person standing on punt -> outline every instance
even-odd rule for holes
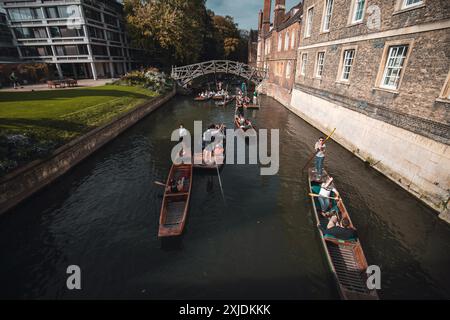
[[[320,137],[318,141],[316,142],[315,147],[316,152],[315,161],[315,169],[318,176],[316,177],[320,180],[323,173],[323,166],[325,155],[325,150],[326,146],[324,142],[324,138]]]
[[[179,142],[182,142],[183,146],[181,152],[180,150],[180,155],[182,158],[185,154],[185,143],[184,139],[187,135],[187,130],[185,129],[183,124],[181,123],[178,130],[179,134]]]

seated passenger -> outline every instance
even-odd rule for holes
[[[341,240],[356,240],[357,236],[357,232],[354,228],[350,227],[350,222],[348,218],[344,218],[340,224],[337,216],[333,216],[330,220],[326,228],[324,228],[319,222],[318,226],[324,235],[331,236]]]
[[[221,141],[220,143],[216,143],[213,153],[214,153],[214,162],[219,165],[223,164],[224,158],[224,149],[223,144]]]
[[[171,192],[173,193],[180,192],[183,190],[185,177],[183,177],[177,180],[173,179],[170,180],[169,184],[166,189],[167,192]]]
[[[321,188],[319,194],[318,200],[320,204],[321,209],[321,213],[324,217],[329,209],[330,205],[330,197],[332,191],[336,197],[339,197],[339,194],[337,190],[333,187],[332,189],[331,184],[333,182],[333,178],[329,177],[327,181],[323,183],[322,182]]]

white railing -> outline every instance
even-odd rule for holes
[[[267,70],[262,68],[256,68],[240,62],[225,60],[213,60],[205,62],[179,67],[172,68],[172,78],[178,81],[181,86],[185,87],[194,79],[208,74],[223,73],[233,74],[241,77],[258,85],[267,77]]]

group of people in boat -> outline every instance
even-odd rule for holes
[[[225,128],[224,124],[211,124],[208,128],[203,134],[203,161],[207,164],[215,163],[218,164],[223,164],[224,144],[224,139],[225,135],[224,134]]]
[[[244,130],[248,129],[252,127],[250,120],[246,119],[245,120],[244,110],[245,106],[246,106],[250,103],[250,99],[246,96],[243,95],[241,91],[239,91],[237,96],[236,99],[235,118],[237,123],[239,124],[239,128],[243,129]]]
[[[216,94],[212,91],[211,91],[205,90],[207,91],[201,92],[198,96],[199,98],[203,98],[205,99],[213,97]]]
[[[336,189],[333,184],[333,177],[327,176],[326,180],[322,182],[318,196],[318,201],[320,205],[319,212],[322,216],[327,218],[328,222],[326,226],[320,223],[319,222],[318,226],[324,235],[331,236],[341,240],[353,240],[357,238],[357,232],[351,225],[350,220],[346,217],[341,217],[338,206],[333,204],[333,200],[336,203],[341,200],[339,192]],[[323,165],[325,157],[325,152],[326,146],[324,137],[320,137],[315,146],[316,155],[315,156],[315,166],[313,170],[316,181],[322,181],[323,173]]]
[[[182,192],[184,188],[185,177],[180,177],[182,178],[174,179],[170,179],[169,183],[166,188],[166,192],[175,193]]]

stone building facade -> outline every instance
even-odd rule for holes
[[[450,38],[450,2],[446,0],[348,0],[304,0],[303,13],[297,57],[295,84],[288,107],[320,130],[328,132],[337,127],[335,140],[409,191],[442,213],[444,218],[449,219],[447,208],[450,196]]]
[[[260,12],[259,16],[258,41],[258,53],[257,57],[258,63],[258,67],[262,67],[268,69],[268,79],[261,90],[285,104],[289,103],[294,83],[297,54],[297,48],[299,44],[300,36],[300,24],[302,12],[301,2],[286,12],[285,6],[285,0],[276,0],[275,3],[273,23],[270,23],[271,7],[271,0],[264,0],[264,10]]]

